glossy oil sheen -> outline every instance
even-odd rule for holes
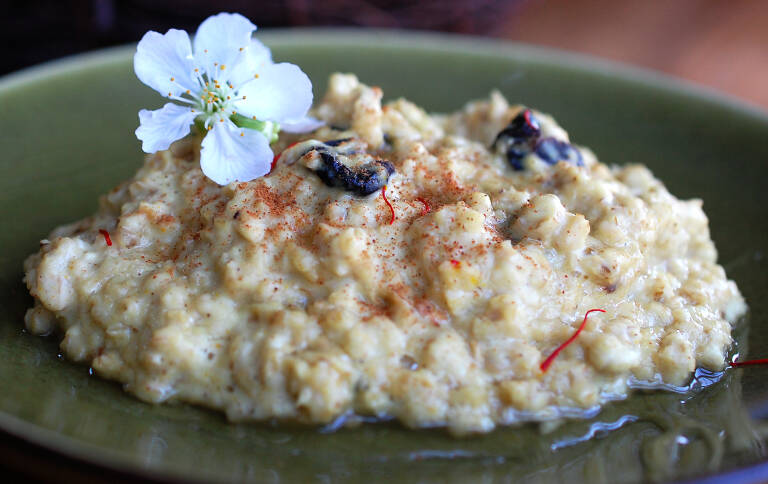
[[[696,477],[761,463],[762,417],[768,413],[768,368],[728,371],[719,383],[684,395],[667,392],[638,393],[626,401],[610,404],[592,420],[570,422],[553,429],[529,425],[498,430],[487,435],[454,440],[440,429],[413,431],[386,422],[328,433],[270,424],[232,425],[213,412],[182,405],[151,406],[123,393],[119,385],[90,376],[87,368],[59,359],[56,338],[36,338],[23,331],[23,315],[31,300],[21,282],[23,260],[53,227],[85,217],[95,210],[97,197],[134,173],[143,161],[139,143],[134,136],[138,109],[161,106],[162,99],[134,78],[129,47],[67,60],[11,76],[0,82],[0,330],[0,429],[80,459],[142,474],[177,478],[285,482],[371,482],[401,480],[428,482],[464,482],[518,479],[527,482],[628,482]],[[397,33],[300,31],[263,33],[259,36],[273,48],[274,58],[298,63],[314,80],[316,96],[323,92],[327,75],[335,71],[356,72],[364,83],[381,86],[387,99],[405,96],[432,111],[452,111],[498,87],[509,99],[553,114],[577,144],[591,147],[604,163],[645,162],[677,197],[702,197],[723,266],[744,292],[751,313],[738,329],[741,355],[768,357],[768,191],[763,187],[768,174],[768,115],[716,95],[645,73],[554,52],[489,41]],[[766,466],[730,478],[765,478]]]

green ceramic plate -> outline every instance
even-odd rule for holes
[[[98,195],[132,174],[143,160],[134,133],[139,108],[159,106],[163,100],[132,75],[132,48],[120,48],[66,59],[11,75],[0,82],[0,285],[0,430],[0,453],[6,466],[21,463],[36,474],[53,465],[81,470],[111,469],[144,476],[187,479],[362,482],[404,480],[427,482],[488,482],[498,480],[624,482],[689,478],[729,472],[728,479],[767,479],[762,444],[765,433],[760,418],[768,413],[768,369],[730,370],[717,385],[706,386],[713,375],[700,374],[692,393],[647,392],[610,405],[593,419],[543,429],[533,426],[499,430],[486,436],[456,440],[439,430],[411,431],[385,422],[331,433],[269,425],[231,425],[212,412],[186,406],[151,406],[122,393],[118,385],[90,376],[88,369],[59,359],[55,338],[37,338],[24,332],[22,317],[31,301],[21,281],[23,260],[52,227],[84,217],[94,211]],[[748,299],[752,315],[737,329],[741,354],[768,356],[768,192],[763,188],[768,172],[768,115],[717,94],[644,72],[571,55],[506,43],[453,37],[362,31],[281,31],[260,34],[278,59],[298,63],[315,81],[315,94],[323,93],[326,76],[335,71],[355,71],[364,82],[381,86],[389,99],[404,95],[432,111],[450,111],[497,88],[512,100],[552,113],[580,144],[592,147],[602,160],[610,163],[645,162],[680,197],[703,197],[722,263]]]

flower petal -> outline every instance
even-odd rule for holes
[[[167,103],[160,109],[152,111],[142,109],[139,113],[140,126],[135,131],[137,138],[142,141],[142,148],[144,152],[151,153],[167,149],[173,142],[186,136],[190,131],[190,126],[194,119],[199,113],[191,108],[171,103]]]
[[[235,109],[241,114],[247,116],[253,116],[262,121],[274,121],[279,122],[298,119],[305,116],[312,103],[313,96],[311,82],[307,76],[298,66],[288,63],[264,65],[258,72],[258,77],[248,82],[240,88],[238,94],[246,98],[235,102]]]
[[[244,49],[234,63],[229,73],[228,79],[233,86],[237,87],[255,78],[254,74],[258,72],[264,65],[273,64],[270,49],[258,40],[253,37],[249,46]]]
[[[267,174],[270,170],[273,153],[266,138],[261,132],[237,127],[228,120],[222,122],[216,121],[212,129],[206,135],[201,146],[201,167],[204,174],[218,184],[225,185],[235,181],[248,181]]]
[[[306,116],[296,120],[285,120],[280,123],[280,129],[285,132],[290,133],[301,133],[313,131],[324,125],[324,122],[310,116]]]
[[[138,44],[134,60],[134,69],[137,76],[142,82],[165,96],[182,94],[187,90],[197,90],[197,84],[193,77],[194,66],[190,43],[187,33],[181,30],[171,29],[165,35],[151,30],[145,34]]]
[[[250,44],[252,33],[257,28],[250,20],[239,14],[222,13],[209,17],[199,26],[194,38],[195,58],[199,66],[204,67],[211,78],[223,81],[230,79],[227,70],[233,68],[236,61],[241,54],[241,49],[245,50]]]

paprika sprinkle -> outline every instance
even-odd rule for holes
[[[422,204],[424,206],[422,210],[421,216],[423,216],[427,214],[431,211],[431,206],[429,202],[425,198],[419,197],[415,199]]]

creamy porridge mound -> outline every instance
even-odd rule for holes
[[[220,409],[232,420],[282,419],[324,424],[349,414],[397,418],[410,427],[445,425],[454,433],[481,432],[522,420],[549,420],[626,396],[633,381],[686,385],[696,367],[721,369],[731,341],[731,323],[746,310],[738,289],[718,264],[701,200],[679,201],[643,165],[607,166],[586,149],[571,146],[567,133],[545,114],[510,105],[498,92],[451,115],[431,115],[402,98],[382,106],[382,90],[359,83],[355,76],[335,74],[323,100],[312,112],[327,125],[303,137],[283,134],[273,147],[280,155],[270,176],[220,187],[203,176],[199,168],[199,138],[190,137],[147,159],[136,175],[101,198],[99,211],[91,217],[56,229],[25,262],[26,283],[36,303],[26,314],[27,329],[39,334],[60,330],[62,352],[70,359],[87,363],[101,376],[121,382],[126,390],[149,402],[178,400]],[[543,372],[541,362],[574,333],[587,309],[606,309],[592,314],[582,334]],[[99,230],[109,233],[111,246]]]

